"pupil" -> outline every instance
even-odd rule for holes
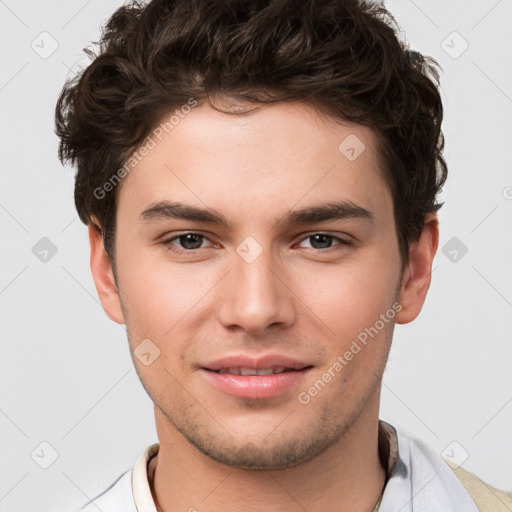
[[[201,237],[200,235],[192,234],[188,234],[180,236],[180,241],[182,245],[185,249],[195,249],[200,248],[201,244]],[[191,242],[192,243],[192,247],[188,246],[187,244]],[[196,240],[196,242],[193,241],[194,237]]]
[[[325,244],[329,245],[329,242],[332,237],[328,235],[322,234],[316,234],[318,235],[314,235],[311,237],[313,240],[313,244],[312,242],[313,247],[318,248],[326,248],[321,244]],[[316,241],[319,238],[324,240],[324,242],[321,241],[320,244],[323,247],[315,247]]]

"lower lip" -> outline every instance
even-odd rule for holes
[[[285,372],[278,374],[264,375],[246,376],[227,374],[222,374],[204,369],[201,370],[207,379],[215,386],[222,391],[239,398],[249,398],[253,399],[268,398],[276,396],[289,389],[301,379],[302,379],[310,368],[301,370]]]

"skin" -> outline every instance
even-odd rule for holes
[[[410,246],[410,262],[402,274],[391,194],[381,175],[375,135],[370,128],[332,120],[305,103],[274,104],[240,117],[221,113],[204,104],[193,109],[125,178],[118,191],[116,246],[116,280],[98,230],[90,223],[91,267],[100,300],[109,318],[126,326],[132,352],[143,339],[150,339],[161,353],[148,367],[133,357],[138,374],[154,404],[160,451],[149,466],[150,485],[158,510],[169,512],[194,509],[212,512],[245,510],[254,511],[372,511],[383,487],[385,473],[379,461],[377,439],[381,381],[392,338],[394,323],[412,322],[421,310],[429,287],[432,263],[438,244],[438,220],[434,213],[427,216],[420,239]],[[284,354],[314,365],[308,375],[278,396],[262,399],[234,398],[211,385],[199,368],[204,363],[236,352],[253,355]],[[351,218],[280,227],[275,220],[291,210],[333,200],[349,200],[373,213],[374,222]],[[317,380],[349,349],[353,340],[399,302],[401,310],[307,405],[296,398]],[[161,218],[143,222],[139,215],[150,205],[166,199],[223,212],[232,228],[195,221]],[[365,151],[351,162],[337,148],[351,133],[365,143]],[[236,248],[249,235],[263,248],[261,253],[251,264],[238,255]],[[178,239],[165,245],[162,241],[190,231],[204,235],[186,244]],[[341,245],[336,238],[318,241],[313,235],[321,233],[351,241],[352,245]],[[176,254],[171,248],[188,251],[187,255]]]

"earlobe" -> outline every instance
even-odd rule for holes
[[[397,300],[401,304],[402,308],[396,315],[396,323],[401,324],[405,324],[410,322],[418,316],[423,306],[430,286],[432,263],[438,247],[439,235],[438,219],[436,213],[430,213],[426,217],[424,226],[419,239],[411,244],[409,250],[409,263],[403,274],[400,292]]]
[[[97,292],[101,303],[105,312],[110,319],[120,324],[125,324],[118,289],[114,277],[112,266],[110,259],[104,248],[102,235],[99,227],[90,221],[88,225],[88,230],[91,253],[90,258],[90,265]]]

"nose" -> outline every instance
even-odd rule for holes
[[[228,329],[242,328],[249,333],[256,335],[262,334],[271,326],[284,328],[292,325],[296,317],[296,312],[294,304],[295,296],[286,281],[285,273],[273,256],[270,250],[265,249],[254,261],[244,259],[235,253],[233,259],[233,268],[221,282],[219,307],[218,311],[220,322]]]

